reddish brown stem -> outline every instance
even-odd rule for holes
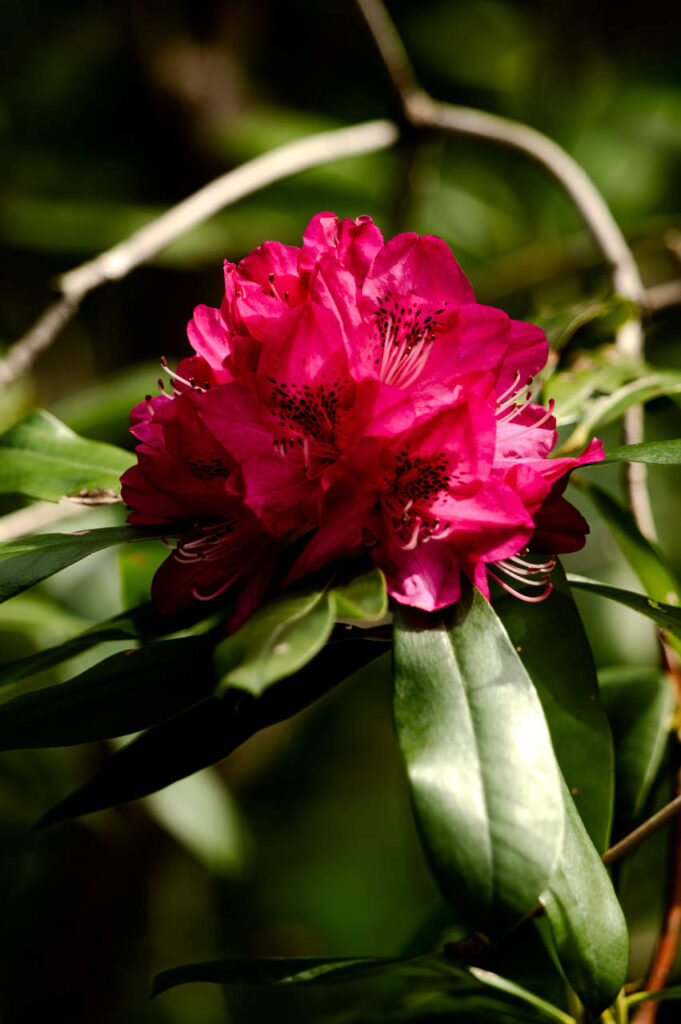
[[[646,985],[646,990],[656,992],[665,988],[675,961],[681,932],[681,821],[677,815],[674,820],[672,844],[669,889],[664,921],[660,937]],[[656,1001],[650,1001],[641,1005],[634,1017],[633,1024],[655,1024],[660,1004]],[[681,771],[677,777],[677,793],[681,793]]]

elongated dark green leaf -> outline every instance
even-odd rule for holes
[[[133,613],[124,613],[55,646],[0,666],[0,688],[19,681],[63,662],[102,642],[132,639],[137,639],[140,634],[134,623]]]
[[[568,790],[564,785],[565,824],[563,846],[560,859],[547,890],[539,898],[544,907],[560,962],[570,983],[583,1002],[595,1013],[601,1012],[615,1000],[626,979],[629,956],[627,925],[607,872],[585,829]]]
[[[672,439],[663,441],[653,441],[630,445],[617,446],[606,449],[606,462],[625,461],[643,462],[648,464],[677,466],[681,466],[681,439]]]
[[[625,589],[615,587],[575,574],[568,574],[568,580],[572,586],[613,600],[644,615],[663,628],[681,638],[681,608],[655,600]]]
[[[631,828],[641,810],[659,769],[672,725],[675,700],[668,678],[661,670],[644,666],[626,665],[610,667],[599,672],[599,681],[604,705],[613,731],[616,753],[616,785],[617,819],[622,830]]]
[[[24,539],[0,544],[0,601],[4,601],[64,568],[96,552],[114,545],[142,539],[156,539],[162,534],[155,528],[121,526],[87,530],[76,533],[45,534]]]
[[[223,759],[255,733],[269,725],[290,717],[307,706],[353,672],[383,654],[384,645],[365,640],[350,639],[329,642],[313,660],[291,678],[272,686],[259,697],[237,688],[225,689],[220,696],[211,697],[145,732],[115,754],[92,779],[46,814],[40,824],[45,824],[127,802],[142,797]]]
[[[444,993],[454,991],[465,1001],[456,1007],[464,1013],[468,1008],[468,997],[487,989],[492,991],[499,1000],[498,1006],[502,1013],[508,1006],[521,1004],[538,1012],[538,1018],[532,1014],[529,1019],[557,1021],[561,1024],[574,1024],[573,1018],[521,986],[492,972],[453,963],[438,955],[387,958],[379,957],[334,958],[330,957],[234,959],[183,965],[160,973],[153,981],[152,995],[157,995],[177,985],[195,982],[217,983],[226,986],[244,986],[313,985],[359,981],[378,975],[401,975],[409,979],[411,987],[418,986],[419,993],[432,987]]]
[[[613,535],[625,557],[641,581],[648,595],[658,601],[674,604],[681,604],[681,588],[678,581],[663,555],[640,531],[631,513],[613,496],[601,488],[581,480],[580,487],[597,508]]]
[[[334,602],[335,614],[337,619],[360,620],[370,622],[381,618],[387,613],[387,594],[384,575],[380,570],[375,569],[369,572],[357,577],[347,584],[333,588],[330,592]]]
[[[613,806],[613,744],[607,718],[600,702],[595,664],[588,640],[562,567],[558,564],[552,574],[553,590],[549,598],[540,603],[527,605],[506,594],[494,599],[494,606],[535,685],[548,723],[559,764],[592,840],[601,852],[607,847]]]
[[[0,705],[0,749],[63,746],[129,734],[168,718],[206,698],[217,683],[212,671],[212,652],[206,638],[190,637],[149,644],[137,650],[115,654],[68,682],[22,695]]]
[[[178,616],[168,617],[159,613],[151,603],[147,602],[111,618],[62,643],[0,666],[0,688],[19,681],[59,664],[103,642],[123,640],[152,639],[191,627],[202,620],[205,613],[198,606]]]
[[[395,723],[410,781],[419,828],[434,874],[449,899],[472,927],[481,930],[498,928],[529,911],[547,885],[561,848],[564,819],[560,777],[543,712],[532,683],[494,610],[477,590],[466,589],[453,609],[430,615],[400,608],[395,618]]]
[[[119,477],[134,461],[134,455],[112,445],[87,440],[76,434],[55,417],[44,411],[35,411],[0,436],[0,493],[15,493],[38,499],[57,501],[63,496],[74,495],[83,490],[120,490]]]
[[[315,656],[329,637],[334,624],[334,608],[328,592],[317,589],[306,592],[295,591],[282,593],[253,614],[237,632],[219,644],[215,651],[215,664],[221,688],[237,687],[257,696],[273,683],[294,673]]]
[[[232,959],[183,965],[160,973],[154,979],[152,992],[154,996],[178,985],[193,982],[211,982],[229,986],[236,985],[304,985],[363,979],[372,975],[385,972],[388,967],[407,962],[413,958],[354,957],[350,958],[322,957],[275,958]]]

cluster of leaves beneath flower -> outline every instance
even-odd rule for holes
[[[613,668],[598,685],[592,654],[571,593],[571,584],[634,608],[665,629],[681,650],[680,588],[658,551],[641,536],[630,515],[608,493],[584,484],[646,589],[648,597],[556,571],[552,599],[529,607],[500,592],[491,605],[470,587],[455,606],[433,615],[397,607],[392,629],[384,625],[387,601],[383,574],[361,564],[275,595],[235,633],[225,638],[223,624],[231,596],[171,620],[144,603],[59,645],[1,666],[0,745],[2,749],[60,746],[138,734],[112,756],[92,779],[43,816],[43,825],[140,798],[223,758],[256,732],[303,709],[360,668],[389,658],[393,635],[394,715],[420,833],[432,871],[462,926],[457,934],[483,933],[483,945],[463,941],[417,957],[235,961],[190,965],[167,971],[156,980],[155,991],[198,979],[230,985],[310,984],[382,977],[421,993],[420,1013],[466,1012],[468,1020],[571,1021],[562,992],[564,978],[588,1010],[597,1014],[621,997],[628,961],[627,925],[601,856],[610,841],[616,765],[618,824],[630,826],[641,813],[664,750],[671,699],[659,674]],[[35,413],[0,437],[0,493],[51,500],[112,489],[131,456],[111,446],[84,440],[48,414]],[[0,599],[5,600],[95,551],[133,541],[159,542],[160,530],[124,526],[36,536],[0,545]],[[510,944],[537,951],[535,927],[551,951],[546,967],[554,978],[554,1002],[497,971]],[[25,691],[23,681],[105,641],[119,639],[135,644],[60,685]],[[681,442],[670,441],[612,450],[607,458],[681,465]],[[628,997],[632,1005],[648,996],[638,993]]]

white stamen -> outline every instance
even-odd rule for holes
[[[538,603],[546,599],[553,589],[551,582],[547,583],[546,589],[541,594],[533,596],[524,594],[510,586],[501,579],[487,566],[487,573],[505,590],[513,596],[527,603]]]

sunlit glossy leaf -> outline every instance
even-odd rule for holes
[[[669,632],[681,638],[681,608],[655,600],[625,589],[611,586],[576,574],[569,574],[568,579],[573,587],[611,599],[644,615]]]
[[[657,465],[681,466],[681,439],[671,439],[663,441],[653,441],[636,444],[612,447],[606,448],[606,461],[610,462],[617,461],[634,461]]]
[[[315,590],[308,592],[285,592],[273,599],[252,615],[238,631],[219,644],[215,651],[215,664],[221,688],[234,687],[259,695],[271,684],[294,673],[317,654],[331,633],[334,620],[334,608],[328,591]]]
[[[122,526],[86,530],[75,533],[44,534],[0,544],[0,601],[4,601],[29,587],[93,553],[118,544],[145,539],[156,539],[161,535],[157,529]]]
[[[92,779],[46,814],[40,823],[45,824],[127,802],[149,794],[221,760],[262,728],[290,717],[307,706],[359,668],[382,655],[385,646],[365,640],[350,639],[329,642],[316,657],[294,676],[270,687],[259,698],[241,689],[230,688],[153,727],[119,750]]]
[[[0,705],[0,749],[63,746],[129,734],[161,721],[204,699],[215,686],[210,648],[205,638],[190,637],[146,645],[137,650],[115,654],[66,683],[21,695]]]
[[[582,1001],[595,1012],[600,1012],[613,1002],[625,982],[629,957],[628,933],[625,919],[606,870],[586,831],[568,790],[564,786],[565,822],[563,846],[559,862],[547,889],[539,899],[545,910],[560,963],[568,979]]]
[[[35,411],[0,436],[0,493],[15,493],[42,500],[57,501],[64,496],[74,495],[83,490],[111,490],[117,493],[120,489],[119,477],[134,462],[134,456],[114,446],[84,439],[76,434],[51,414],[44,411]]]
[[[599,671],[599,680],[602,698],[613,731],[616,753],[616,787],[617,817],[622,828],[632,826],[642,808],[659,769],[672,725],[675,698],[667,675],[659,669],[635,665],[621,665]]]
[[[469,588],[450,610],[430,615],[399,607],[395,620],[395,723],[408,773],[420,832],[436,878],[450,900],[471,926],[480,929],[498,928],[529,911],[546,886],[561,848],[564,816],[559,773],[542,709],[531,681],[494,610],[479,592]]]
[[[345,585],[334,587],[331,591],[335,609],[336,619],[360,620],[368,622],[382,618],[387,611],[387,595],[384,575],[380,570],[375,569],[369,572],[357,577]]]
[[[594,660],[585,631],[561,566],[557,565],[552,574],[553,591],[545,601],[528,605],[507,594],[495,598],[494,605],[536,688],[548,723],[559,764],[588,832],[599,850],[604,851],[608,841],[613,802],[613,745],[607,719],[600,702]]]

